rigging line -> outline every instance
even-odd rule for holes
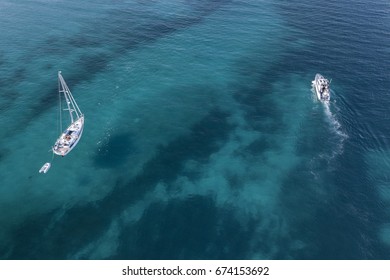
[[[79,109],[78,105],[75,100],[70,90],[69,91],[69,87],[68,89],[69,99],[71,102],[75,112],[77,116],[78,119],[80,114],[81,115],[82,114],[80,109]]]
[[[61,99],[61,95],[60,80],[58,81],[59,95],[59,126],[60,130],[59,132],[61,135],[62,131],[62,108]]]
[[[61,82],[64,89],[64,94],[66,98],[67,104],[68,102],[68,107],[72,116],[72,123],[73,121],[73,113],[77,116],[74,116],[78,119],[82,113],[81,112],[71,92],[66,83],[63,79],[63,77],[61,77]]]
[[[62,77],[61,75],[61,83],[63,90],[64,95],[67,105],[68,110],[70,115],[71,121],[72,124],[74,122],[72,108],[70,107],[74,107],[73,103],[71,99],[70,91]]]

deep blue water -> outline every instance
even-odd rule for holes
[[[390,57],[390,3],[386,1],[264,1],[249,0],[155,1],[119,0],[115,1],[24,0],[0,2],[0,191],[0,259],[390,259],[390,113],[390,78],[388,64]],[[76,148],[65,158],[53,158],[49,151],[58,136],[57,70],[61,71],[86,118],[84,134]],[[311,89],[311,82],[317,72],[331,79],[331,104],[327,106],[317,101]],[[46,161],[53,161],[48,174],[39,174],[38,170]]]

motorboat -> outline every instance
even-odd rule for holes
[[[329,102],[330,100],[330,89],[329,84],[330,86],[330,81],[320,74],[316,74],[315,77],[314,81],[312,81],[312,84],[316,93],[318,100],[322,102]]]

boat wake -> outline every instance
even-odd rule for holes
[[[334,137],[332,137],[335,142],[337,142],[332,145],[336,148],[333,149],[329,159],[332,159],[338,155],[342,154],[343,152],[344,142],[348,137],[348,136],[344,131],[343,133],[342,127],[340,123],[337,119],[335,115],[331,112],[330,107],[331,104],[327,102],[328,103],[324,103],[324,112],[326,116],[326,119],[330,126],[331,132],[332,132]]]

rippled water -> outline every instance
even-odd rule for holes
[[[5,259],[389,259],[390,233],[389,213],[390,187],[388,172],[390,165],[388,115],[390,79],[387,65],[390,57],[390,4],[383,0],[370,3],[363,1],[231,1],[213,0],[191,1],[124,1],[25,0],[0,2],[0,147],[0,258]],[[44,175],[37,172],[44,162],[52,160],[50,149],[58,135],[57,70],[61,71],[86,118],[83,136],[76,148],[67,156],[54,158],[50,171]],[[317,101],[310,85],[317,72],[331,79],[332,96],[329,107]]]

